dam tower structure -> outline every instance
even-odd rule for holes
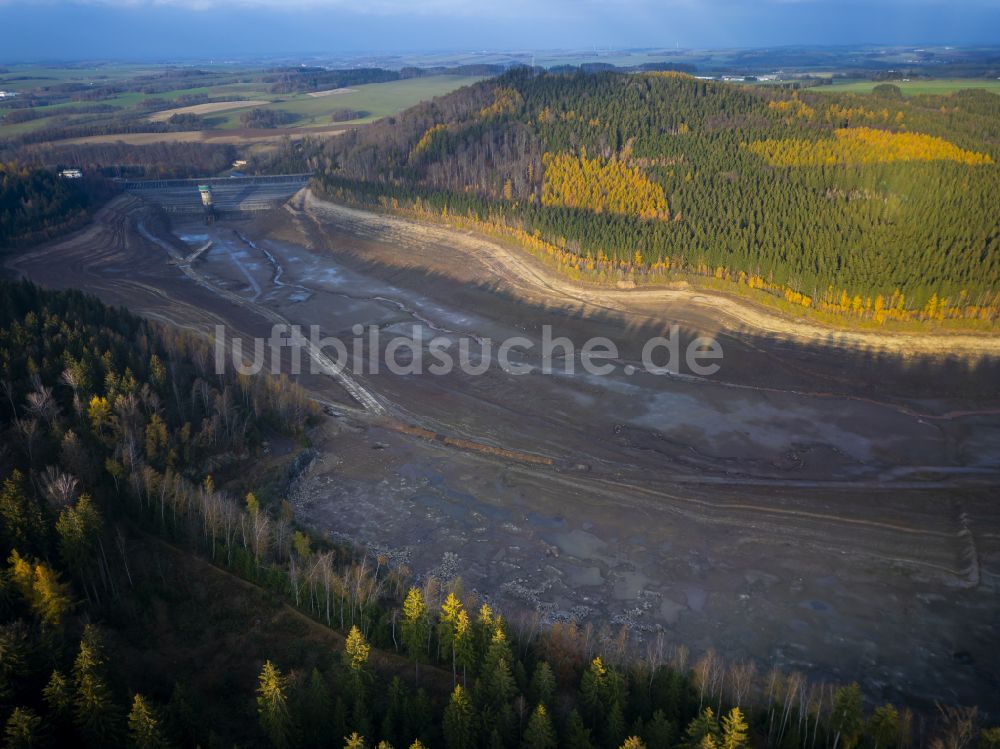
[[[200,184],[198,188],[207,223],[214,223],[215,215],[215,208],[213,198],[212,186],[208,184]]]

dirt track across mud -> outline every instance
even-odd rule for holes
[[[303,375],[300,381],[335,412],[316,432],[317,458],[290,493],[298,518],[325,532],[382,550],[420,576],[462,577],[466,588],[489,596],[509,612],[536,610],[546,619],[629,627],[639,637],[662,629],[677,642],[837,681],[864,677],[873,698],[944,699],[1000,710],[997,589],[1000,566],[1000,369],[996,338],[949,337],[950,355],[941,354],[941,338],[837,333],[794,325],[775,315],[688,290],[600,291],[570,285],[508,247],[469,234],[325,204],[301,193],[289,208],[253,220],[173,226],[135,198],[120,198],[81,234],[14,258],[8,266],[46,285],[82,287],[158,320],[207,333],[223,322],[231,337],[267,336],[274,322],[319,326],[323,335],[351,340],[353,325],[374,325],[385,334],[409,336],[417,324],[446,339],[502,340],[516,334],[538,343],[543,325],[576,342],[604,335],[620,348],[612,374],[511,374],[493,366],[481,375],[352,374],[352,380],[382,406],[381,412],[325,374]],[[664,334],[675,323],[686,341],[711,334],[725,350],[721,371],[710,378],[627,374],[649,336]],[[183,259],[207,243],[209,248],[188,264]]]

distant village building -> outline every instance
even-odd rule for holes
[[[17,92],[0,90],[0,99],[13,98],[17,96]]]
[[[69,179],[77,179],[82,178],[83,174],[81,170],[76,168],[62,170],[59,174],[62,178]]]

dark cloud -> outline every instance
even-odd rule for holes
[[[94,58],[121,59],[189,58],[202,60],[287,54],[333,54],[359,51],[580,48],[594,45],[625,47],[660,46],[705,47],[795,44],[860,44],[996,43],[1000,20],[1000,7],[995,0],[949,3],[935,1],[783,0],[626,0],[599,2],[592,0],[508,0],[500,4],[459,0],[429,0],[425,3],[396,0],[369,0],[363,3],[332,0],[116,0],[28,2],[0,0],[0,25],[4,39],[0,54],[3,61]]]

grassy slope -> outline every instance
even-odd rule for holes
[[[265,107],[291,112],[301,117],[292,125],[298,127],[315,127],[341,123],[331,123],[331,115],[334,111],[346,108],[368,112],[368,116],[351,122],[362,123],[393,115],[430,98],[443,95],[463,86],[480,81],[480,77],[443,75],[381,83],[369,84],[353,87],[353,91],[318,97],[300,94],[283,97],[268,96],[273,99],[283,99]],[[229,112],[220,126],[226,128],[239,127],[239,112]]]
[[[116,114],[127,114],[129,109],[134,107],[142,101],[153,98],[174,101],[182,96],[204,94],[210,97],[237,96],[247,99],[274,98],[262,89],[259,84],[232,84],[224,86],[187,88],[153,94],[147,94],[139,92],[127,92],[108,99],[92,102],[67,102],[35,108],[40,112],[51,113],[51,116],[12,125],[0,125],[0,137],[11,137],[55,124],[55,118],[63,109],[94,104],[105,104],[122,108],[120,112],[107,115],[90,114],[68,117],[70,122],[84,121],[112,117]]]
[[[1000,80],[980,78],[974,79],[942,79],[899,81],[886,81],[899,87],[905,95],[936,94],[946,94],[965,89],[974,89],[981,88],[1000,94]],[[809,91],[841,93],[845,92],[862,93],[870,93],[879,82],[866,81],[852,81],[813,88]]]
[[[56,124],[56,118],[64,108],[97,103],[122,107],[120,114],[127,114],[130,109],[147,98],[157,98],[173,101],[184,95],[204,94],[210,97],[232,96],[248,99],[273,101],[266,107],[292,112],[301,118],[291,125],[297,127],[313,127],[330,126],[332,111],[347,108],[369,112],[366,117],[351,122],[362,123],[393,115],[422,101],[445,94],[459,87],[477,82],[480,77],[441,75],[383,83],[358,86],[352,92],[321,97],[311,97],[305,94],[275,95],[263,89],[259,83],[231,84],[222,86],[187,88],[149,95],[138,92],[128,92],[100,102],[70,102],[37,108],[51,116],[12,125],[0,125],[0,137],[13,137]],[[239,117],[246,108],[238,108],[205,116],[215,128],[232,129],[241,128]],[[116,116],[91,114],[67,117],[69,123],[94,121]],[[35,86],[54,82],[34,80]]]

